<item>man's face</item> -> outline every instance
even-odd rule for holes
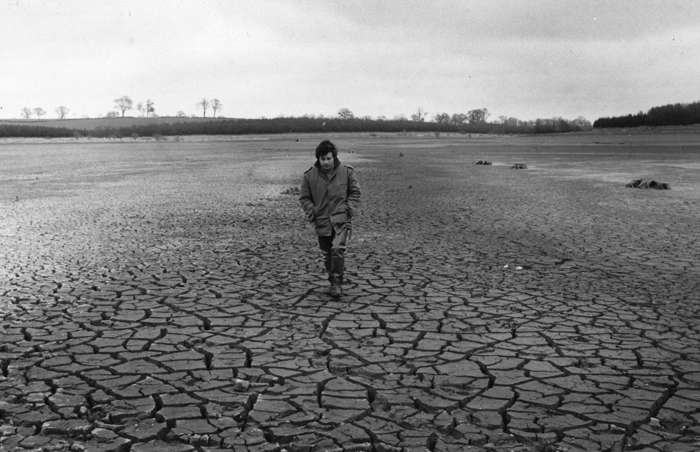
[[[322,170],[325,171],[329,171],[333,168],[334,164],[333,154],[330,152],[323,155],[319,156],[319,162]]]

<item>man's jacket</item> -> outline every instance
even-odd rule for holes
[[[350,221],[359,206],[360,196],[360,188],[352,167],[343,164],[336,160],[335,167],[327,173],[322,172],[318,162],[305,172],[301,187],[300,202],[303,209],[307,215],[312,214],[318,236],[330,236],[334,227],[339,227]]]

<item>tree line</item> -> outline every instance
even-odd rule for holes
[[[505,118],[495,122],[480,121],[476,122],[446,122],[410,120],[402,117],[393,119],[378,119],[350,117],[336,117],[332,118],[305,116],[303,117],[285,117],[253,119],[221,119],[191,120],[175,117],[157,121],[144,120],[131,125],[121,126],[105,125],[90,129],[7,124],[0,124],[0,137],[20,136],[29,137],[67,137],[65,136],[119,138],[194,135],[234,135],[257,134],[296,133],[386,132],[399,133],[407,132],[443,133],[479,133],[502,134],[535,133],[558,133],[590,129],[590,123],[584,120],[567,120],[559,118],[522,121],[515,118]]]
[[[31,125],[9,124],[5,123],[0,125],[0,138],[11,137],[45,138],[70,137],[75,136],[75,132],[67,128],[51,127],[45,126]]]
[[[22,118],[27,119],[31,119],[34,114],[37,119],[41,119],[45,114],[46,116],[46,111],[41,107],[33,107],[35,108],[24,107],[21,112]],[[69,111],[68,107],[64,106],[58,106],[55,110],[58,119],[64,119],[67,115]]]
[[[206,118],[209,110],[212,112],[211,118],[215,118],[217,113],[223,108],[223,104],[218,98],[209,99],[204,97],[195,104],[197,108],[202,110],[202,118]],[[107,117],[116,117],[120,115],[124,118],[126,111],[134,109],[134,101],[128,96],[123,96],[114,100],[116,110],[107,113]],[[141,115],[147,118],[157,116],[155,112],[155,101],[148,99],[144,102],[140,102],[136,104],[136,109]],[[176,117],[183,118],[187,115],[181,110],[177,112]]]
[[[402,114],[388,120],[384,115],[374,118],[368,116],[358,117],[347,107],[340,108],[334,117],[306,115],[301,117],[285,117],[250,119],[216,118],[224,105],[219,99],[202,97],[195,105],[202,113],[201,120],[189,121],[182,110],[174,117],[162,118],[157,122],[147,120],[157,117],[154,100],[135,103],[128,95],[114,99],[114,109],[107,113],[106,118],[124,118],[129,110],[135,109],[146,119],[135,124],[123,125],[112,123],[88,129],[43,125],[0,124],[0,137],[14,136],[43,137],[87,136],[100,137],[174,136],[181,135],[305,133],[340,132],[432,132],[438,134],[442,132],[512,134],[521,133],[554,133],[589,130],[592,124],[582,117],[571,120],[560,118],[537,119],[532,121],[523,121],[513,117],[501,116],[494,121],[488,122],[490,114],[487,108],[470,109],[465,113],[437,113],[428,121],[428,114],[421,106],[408,118]],[[46,112],[38,107],[34,109],[25,108],[22,114],[28,120],[33,112],[39,120]],[[69,111],[67,107],[61,106],[56,109],[59,119],[64,119]]]
[[[151,99],[135,103],[129,96],[122,96],[114,100],[114,109],[109,111],[104,115],[106,118],[125,117],[126,112],[134,109],[139,112],[140,116],[148,118],[157,116],[155,106],[155,102]],[[201,109],[203,118],[207,118],[207,112],[211,111],[211,117],[215,118],[217,114],[223,108],[223,104],[218,98],[209,99],[204,97],[194,104],[198,110]],[[48,113],[41,107],[33,107],[35,108],[23,107],[20,114],[22,118],[28,120],[35,116],[39,120]],[[68,107],[63,105],[56,107],[55,111],[58,119],[65,119],[70,111]],[[185,111],[178,111],[175,117],[186,117]]]
[[[646,112],[641,111],[635,114],[630,114],[623,116],[598,118],[592,125],[596,128],[625,127],[652,126],[685,125],[700,123],[700,102],[694,102],[690,103],[683,103],[669,104],[662,106],[653,107]]]

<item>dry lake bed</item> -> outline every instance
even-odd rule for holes
[[[0,450],[69,451],[623,451],[700,451],[700,132],[675,130],[510,137],[359,134],[170,138],[166,140],[4,140],[0,147]],[[326,295],[323,267],[312,229],[305,222],[293,189],[312,162],[315,145],[323,138],[332,138],[341,149],[340,159],[356,168],[364,197],[349,251],[346,296],[337,302]],[[670,184],[671,190],[629,189],[625,184],[640,177]]]

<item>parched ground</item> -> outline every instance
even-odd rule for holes
[[[338,302],[329,298],[312,228],[303,221],[296,194],[288,194],[312,160],[319,135],[152,141],[0,143],[0,450],[145,451],[342,451],[699,451],[700,447],[700,136],[584,134],[540,137],[395,136],[344,135],[337,137],[342,159],[356,167],[363,191],[363,207],[349,252],[346,296]],[[625,189],[624,184],[637,177],[651,177],[671,185],[668,191]],[[472,164],[480,159],[493,161],[491,167]],[[527,170],[510,169],[513,163],[526,163]]]

